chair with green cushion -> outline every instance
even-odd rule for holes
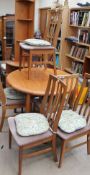
[[[61,141],[61,148],[59,162],[59,167],[61,167],[65,152],[69,151],[73,148],[75,148],[82,145],[86,143],[87,145],[87,153],[90,154],[90,98],[88,98],[88,92],[90,91],[89,86],[87,86],[89,81],[90,81],[90,74],[85,73],[87,74],[84,75],[84,79],[80,90],[79,93],[74,102],[74,104],[71,110],[64,110],[61,116],[59,123],[58,131],[57,134]],[[73,146],[69,147],[68,148],[68,144],[69,142],[80,138],[84,136],[87,136],[87,140],[83,142],[84,141],[80,139],[80,141],[77,145],[76,142]],[[87,87],[87,90],[86,95],[84,97],[82,105],[79,105],[79,102],[85,87]],[[78,108],[79,106],[79,110]]]
[[[28,113],[20,114],[14,117],[15,118],[10,117],[8,120],[9,128],[10,129],[9,136],[9,146],[11,149],[11,137],[12,135],[17,144],[19,148],[19,170],[18,175],[21,175],[22,163],[22,159],[24,158],[28,158],[37,155],[45,153],[52,151],[54,154],[54,160],[57,161],[56,141],[56,136],[58,125],[59,119],[61,115],[63,108],[64,105],[67,88],[65,84],[60,80],[56,77],[51,75],[50,74],[48,84],[46,90],[45,95],[43,98],[40,110],[40,113]],[[37,150],[32,151],[31,153],[25,152],[25,150],[42,145],[45,144],[44,145],[43,149]],[[46,144],[43,143],[48,143]]]

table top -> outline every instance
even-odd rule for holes
[[[30,74],[30,78],[28,81],[28,69],[24,68],[26,69],[18,70],[14,71],[9,74],[8,73],[7,79],[7,83],[12,87],[15,89],[28,94],[35,95],[39,95],[43,96],[45,93],[45,88],[46,90],[48,80],[49,74],[54,74],[54,70],[53,69],[33,68],[32,67]],[[57,75],[62,75],[62,76],[66,74],[64,71],[58,70],[57,71]]]

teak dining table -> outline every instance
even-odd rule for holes
[[[42,68],[32,68],[30,72],[30,78],[28,81],[28,69],[26,68],[21,70],[18,70],[14,71],[8,74],[7,77],[7,83],[13,88],[19,91],[26,93],[26,112],[30,112],[31,108],[30,104],[31,100],[31,97],[34,96],[42,96],[46,93],[45,92],[47,85],[49,74],[54,74],[54,73],[53,69],[49,68],[46,69]],[[66,74],[64,71],[58,70],[57,71],[57,75],[62,75],[62,76]]]

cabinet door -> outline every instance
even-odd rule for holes
[[[14,15],[10,15],[12,16],[4,16],[3,19],[3,25],[2,29],[3,27],[2,42],[2,49],[3,59],[5,60],[9,60],[11,57],[12,52],[14,45],[14,23],[15,19],[14,21]]]

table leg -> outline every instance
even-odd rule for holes
[[[26,96],[26,111],[27,113],[31,111],[31,96],[32,95],[28,94]]]
[[[87,137],[87,153],[90,154],[90,133]]]

